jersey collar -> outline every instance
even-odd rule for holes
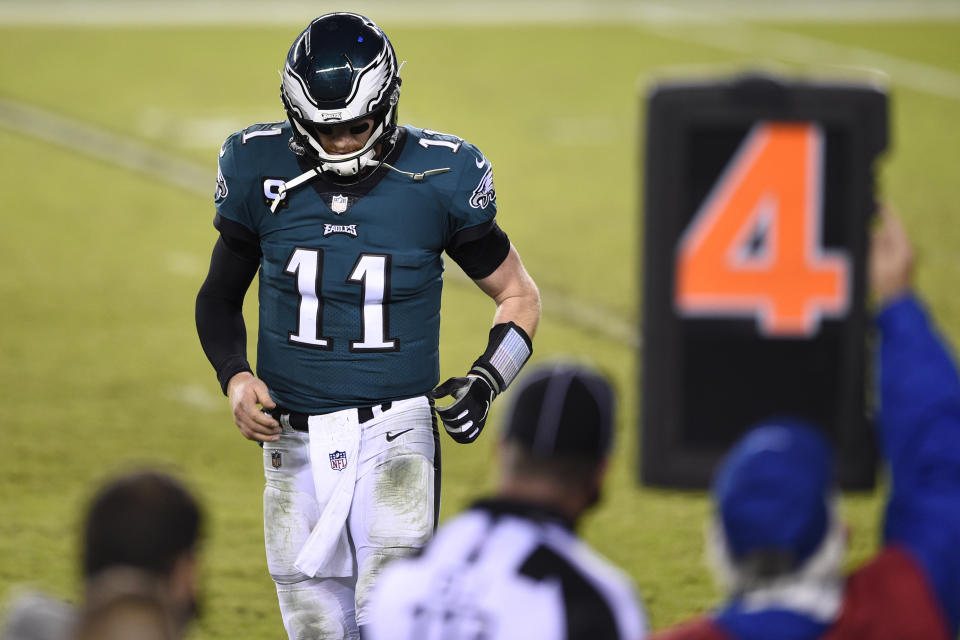
[[[495,497],[478,500],[470,508],[484,511],[490,513],[493,517],[514,516],[540,523],[556,524],[572,532],[575,528],[575,522],[554,510],[539,504],[512,499]]]

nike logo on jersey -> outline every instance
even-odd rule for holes
[[[482,157],[479,159],[475,159],[475,163],[478,169],[479,168],[483,168],[486,163],[486,159]]]
[[[413,430],[414,429],[410,428],[401,431],[393,432],[388,431],[386,435],[386,441],[391,442],[403,434]]]

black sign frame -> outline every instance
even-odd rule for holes
[[[875,484],[876,458],[869,393],[869,320],[866,310],[866,264],[869,222],[875,209],[875,161],[888,145],[888,98],[885,89],[871,84],[782,79],[760,73],[701,81],[670,81],[657,84],[647,93],[644,149],[645,171],[641,207],[643,254],[641,260],[643,291],[641,296],[642,340],[639,387],[642,400],[640,420],[640,481],[646,485],[696,489],[708,488],[715,467],[728,447],[757,419],[796,411],[769,411],[777,402],[771,399],[763,411],[703,442],[690,436],[689,419],[705,389],[701,378],[698,388],[683,388],[693,378],[684,364],[692,334],[710,337],[716,329],[716,340],[742,332],[750,319],[691,319],[680,316],[675,299],[677,245],[690,220],[691,158],[699,158],[693,141],[699,132],[743,130],[744,136],[756,122],[812,122],[823,128],[828,153],[834,140],[843,140],[843,157],[827,160],[827,171],[843,166],[842,186],[824,198],[824,211],[843,212],[839,225],[852,268],[850,283],[851,301],[844,317],[823,321],[822,335],[831,334],[831,387],[836,387],[830,410],[819,407],[820,423],[837,450],[839,485],[845,489],[871,489]],[[804,380],[822,382],[823,372],[805,362],[810,370],[796,372],[795,383],[803,388]],[[796,353],[798,340],[768,340],[765,344],[777,344],[784,354]],[[730,358],[730,381],[736,377],[737,358]],[[729,402],[743,402],[744,398],[730,397]]]

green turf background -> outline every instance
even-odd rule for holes
[[[116,471],[147,463],[177,472],[202,496],[210,520],[202,565],[206,614],[190,633],[192,639],[283,637],[262,548],[260,451],[239,436],[195,336],[192,305],[214,240],[212,199],[217,147],[230,132],[253,122],[281,119],[277,70],[299,26],[280,27],[60,28],[0,27],[0,97],[33,105],[127,136],[210,168],[210,195],[187,192],[158,180],[0,126],[0,388],[3,400],[3,460],[0,464],[0,599],[24,583],[70,598],[78,596],[77,523],[93,486]],[[400,121],[458,134],[481,147],[495,166],[500,218],[548,301],[562,298],[622,321],[637,318],[639,92],[652,78],[679,66],[772,63],[806,72],[835,72],[776,49],[740,54],[701,44],[681,27],[610,26],[422,27],[384,23],[405,66]],[[655,628],[707,607],[717,598],[701,559],[702,526],[708,505],[703,495],[639,489],[635,484],[635,355],[631,346],[570,323],[561,312],[547,312],[537,336],[535,360],[566,353],[590,357],[612,373],[621,391],[620,438],[603,504],[582,526],[585,537],[636,580]],[[881,168],[882,195],[898,204],[919,249],[918,283],[951,338],[960,339],[960,259],[955,186],[960,157],[960,101],[908,86],[893,73],[892,151]],[[939,68],[960,88],[960,22],[933,23],[753,25],[870,50]],[[472,285],[450,282],[444,291],[441,376],[459,375],[483,347],[493,305]],[[495,412],[487,434],[468,448],[444,438],[443,518],[494,484],[493,445],[499,420]],[[844,500],[843,511],[853,527],[851,563],[874,550],[881,500],[875,495]],[[255,325],[255,308],[248,307],[248,324]]]

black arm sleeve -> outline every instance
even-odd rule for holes
[[[466,229],[455,236],[446,250],[448,254],[464,271],[471,279],[478,280],[486,277],[491,274],[503,263],[510,251],[510,242],[508,237],[495,222],[491,221],[488,225]]]
[[[259,267],[259,259],[252,256],[259,254],[259,245],[254,248],[233,238],[228,241],[225,235],[221,235],[213,250],[209,272],[197,296],[195,314],[198,335],[205,354],[215,369],[224,394],[231,376],[243,371],[252,371],[246,356],[246,330],[242,314],[243,298]]]

